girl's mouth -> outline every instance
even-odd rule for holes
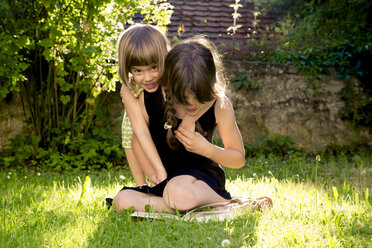
[[[144,84],[143,86],[148,89],[153,89],[158,85],[155,83],[151,83],[149,84]]]
[[[192,109],[188,109],[186,110],[190,113],[192,113],[196,112],[197,108],[190,108]]]

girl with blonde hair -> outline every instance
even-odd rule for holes
[[[143,90],[147,92],[154,92],[159,88],[159,84],[158,80],[164,69],[164,61],[169,47],[167,38],[161,30],[154,26],[142,24],[135,24],[124,31],[121,35],[118,42],[118,62],[120,79],[124,87],[128,89],[134,97],[138,98]],[[147,184],[146,175],[152,184],[155,185],[165,179],[167,175],[161,161],[151,140],[138,141],[133,133],[132,123],[127,112],[136,110],[123,102],[125,106],[125,111],[122,124],[122,145],[125,150],[127,160],[137,186]],[[151,164],[144,150],[152,151]]]

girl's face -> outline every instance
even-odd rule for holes
[[[176,109],[178,117],[181,118],[185,115],[195,116],[198,115],[204,105],[208,103],[200,103],[197,99],[193,93],[189,92],[185,93],[187,104],[175,104]]]
[[[153,65],[143,66],[131,66],[130,69],[130,73],[132,74],[133,78],[134,81],[145,90],[148,92],[154,92],[158,89],[159,85],[157,82],[157,80],[159,76],[158,68],[156,64],[151,64]]]

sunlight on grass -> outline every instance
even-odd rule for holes
[[[365,174],[358,177],[364,180],[361,185],[347,179],[357,177],[354,167],[348,164],[342,166],[338,163],[321,163],[318,169],[317,185],[315,181],[314,161],[303,160],[281,161],[270,158],[247,161],[251,165],[238,170],[226,169],[227,179],[226,186],[232,195],[243,195],[253,197],[267,196],[273,199],[274,208],[264,212],[246,212],[235,219],[218,222],[199,223],[194,221],[184,222],[173,220],[165,220],[133,219],[128,211],[117,212],[108,210],[103,201],[107,197],[112,197],[125,185],[135,186],[128,169],[115,172],[106,171],[61,173],[52,172],[44,173],[16,170],[0,172],[1,206],[0,247],[176,247],[219,247],[223,244],[230,247],[372,247],[371,238],[372,214],[370,191],[365,185],[371,185],[371,167],[364,167]],[[346,179],[341,183],[340,178],[334,175],[342,175]]]
[[[255,177],[247,178],[237,178],[227,182],[228,187],[234,195],[245,195],[253,197],[268,196],[272,198],[274,205],[273,209],[264,213],[259,223],[256,228],[257,241],[256,246],[261,247],[322,247],[326,246],[331,247],[348,247],[352,246],[367,247],[371,244],[371,231],[372,217],[371,206],[366,200],[359,202],[355,197],[351,197],[347,194],[345,188],[341,198],[335,199],[334,195],[322,189],[316,188],[314,183],[295,181],[287,179],[280,181],[274,177],[263,177],[259,178],[255,175]],[[318,201],[315,199],[318,195]],[[354,235],[360,232],[356,237]]]

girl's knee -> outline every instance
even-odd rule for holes
[[[163,198],[167,205],[171,208],[176,209],[180,211],[185,211],[193,208],[197,206],[197,200],[195,192],[189,187],[186,186],[188,185],[184,185],[170,181],[167,185],[165,189],[163,194]]]
[[[116,211],[120,211],[121,210],[130,208],[132,205],[130,199],[132,198],[130,190],[123,190],[119,192],[118,192],[116,196],[114,197],[113,202],[113,206]]]

